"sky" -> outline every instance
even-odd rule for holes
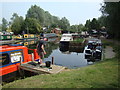
[[[12,18],[13,13],[17,13],[19,16],[23,16],[25,19],[25,15],[26,15],[28,10],[31,6],[32,5],[36,5],[43,9],[45,11],[47,11],[52,15],[59,17],[61,19],[62,17],[66,17],[69,21],[71,25],[80,24],[85,24],[88,19],[92,20],[93,18],[97,18],[101,16],[102,15],[101,11],[98,10],[101,8],[100,3],[103,3],[103,0],[96,0],[98,1],[92,0],[85,0],[81,1],[75,0],[74,1],[70,0],[62,1],[64,0],[59,1],[55,0],[50,1],[48,0],[41,1],[43,0],[39,0],[39,2],[35,0],[34,2],[30,0],[24,0],[23,2],[23,0],[16,2],[13,0],[9,1],[9,2],[4,0],[3,2],[0,2],[0,21],[1,21],[3,17],[8,21],[10,21],[11,16]]]

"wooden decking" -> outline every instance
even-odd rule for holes
[[[37,62],[33,61],[35,62],[28,62],[20,65],[20,69],[21,69],[33,72],[39,74],[55,74],[60,72],[65,69],[65,67],[56,65],[51,65],[51,67],[52,69],[49,68],[45,66],[45,63],[42,64],[40,68],[40,66],[41,65],[37,64]]]

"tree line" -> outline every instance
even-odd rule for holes
[[[120,37],[120,2],[105,2],[102,6],[101,4],[101,9],[100,9],[103,15],[102,14],[101,20],[102,24],[104,24],[106,28],[107,29],[109,34],[112,38],[119,39]]]
[[[65,17],[64,17],[60,19],[59,17],[51,15],[48,11],[44,11],[43,9],[36,5],[32,5],[28,10],[25,19],[21,16],[20,16],[16,13],[13,14],[11,18],[11,20],[9,23],[4,17],[2,20],[2,25],[0,25],[0,30],[2,31],[10,30],[14,32],[16,34],[20,34],[24,32],[24,33],[28,33],[37,34],[43,32],[43,27],[46,27],[48,32],[54,28],[59,28],[63,30],[63,31],[76,32],[80,33],[82,31],[88,31],[93,29],[98,30],[100,30],[102,26],[105,26],[107,31],[108,31],[109,35],[110,35],[114,38],[118,38],[120,37],[119,33],[120,34],[119,26],[120,24],[120,2],[104,2],[101,6],[100,11],[102,12],[102,16],[96,19],[96,18],[91,19],[93,20],[86,20],[86,21],[85,25],[81,24],[77,25],[72,25],[70,26],[69,20]]]
[[[0,30],[3,31],[10,30],[14,32],[14,34],[20,34],[24,32],[25,33],[30,33],[35,34],[43,32],[43,27],[45,27],[49,30],[48,31],[54,28],[58,27],[62,29],[63,30],[68,30],[68,29],[70,26],[70,24],[67,18],[65,17],[64,17],[60,19],[60,18],[56,16],[52,16],[48,11],[44,11],[43,9],[36,5],[32,5],[27,12],[25,19],[23,19],[23,17],[18,15],[17,13],[14,13],[11,18],[10,20],[12,21],[8,22],[4,17],[2,20],[2,24],[0,26]]]
[[[22,34],[23,32],[26,33],[30,33],[34,34],[43,32],[43,31],[42,27],[46,27],[48,32],[50,32],[51,29],[55,28],[59,28],[63,30],[64,31],[75,32],[79,32],[87,30],[93,28],[93,27],[88,24],[90,24],[94,26],[96,26],[92,24],[96,24],[97,25],[96,22],[97,24],[97,19],[94,18],[92,21],[88,20],[87,21],[85,26],[82,24],[76,25],[72,25],[70,26],[69,20],[65,17],[64,17],[60,19],[59,17],[51,15],[48,11],[44,11],[43,9],[36,5],[33,5],[28,9],[25,19],[21,16],[20,17],[17,13],[13,13],[12,18],[11,16],[11,20],[9,23],[4,17],[2,20],[2,25],[0,26],[1,30],[0,28],[1,31],[6,31],[6,30],[15,32],[13,33],[15,34]],[[97,26],[94,28],[96,29]]]

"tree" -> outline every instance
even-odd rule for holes
[[[0,24],[0,32],[2,32],[2,24]]]
[[[7,21],[4,17],[2,20],[2,31],[6,31],[7,29],[8,22]]]
[[[12,22],[11,28],[15,35],[16,34],[21,34],[22,32],[22,27],[24,20],[22,16],[18,16],[17,13],[14,13],[12,16],[11,21],[12,19],[11,24]]]
[[[22,28],[23,28],[24,31],[25,29],[25,33],[37,34],[41,32],[42,32],[41,25],[40,27],[39,21],[34,18],[26,18],[24,22],[24,24]]]
[[[72,25],[71,27],[70,25],[70,30],[68,31],[73,32],[78,32],[78,25]]]
[[[101,9],[100,9],[104,17],[105,15],[106,17],[106,19],[104,20],[106,23],[106,29],[107,29],[109,34],[114,37],[116,38],[120,38],[120,29],[119,31],[120,23],[120,2],[104,2],[104,3],[101,7]]]
[[[39,21],[43,26],[45,22],[45,18],[44,11],[43,9],[36,5],[32,6],[31,7],[27,12],[26,18],[34,18]]]
[[[96,29],[96,30],[100,29],[100,25],[97,19],[95,18],[93,18],[92,21],[88,20],[86,20],[85,28],[84,29],[88,31],[93,30],[91,29]]]
[[[86,22],[85,26],[87,30],[87,31],[93,29],[91,27],[91,23],[90,19],[88,20],[86,20]]]
[[[86,29],[84,25],[82,24],[78,24],[80,25],[74,25],[70,26],[70,31],[72,32],[76,32],[80,33],[82,31],[86,31]]]
[[[44,11],[43,9],[36,5],[32,6],[31,7],[27,12],[26,17],[27,18],[33,18],[37,20],[38,20],[42,27],[47,27],[48,29],[49,30],[53,28],[54,27],[58,27],[63,29],[64,30],[68,30],[70,26],[69,21],[64,17],[60,20],[58,17],[54,16],[51,15],[48,11]]]
[[[83,24],[79,24],[78,27],[78,32],[85,31],[87,30],[85,26]]]
[[[98,22],[94,17],[91,22],[91,28],[94,29],[98,30],[100,27],[99,23]]]
[[[106,28],[106,16],[102,16],[98,18],[98,23],[100,24],[100,28],[101,27],[105,26]]]
[[[59,27],[64,30],[69,30],[70,24],[68,20],[68,19],[65,18],[67,17],[63,17],[60,21],[59,23]]]

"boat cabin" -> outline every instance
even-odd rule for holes
[[[68,42],[73,41],[73,37],[72,34],[63,34],[61,38],[60,43]]]

